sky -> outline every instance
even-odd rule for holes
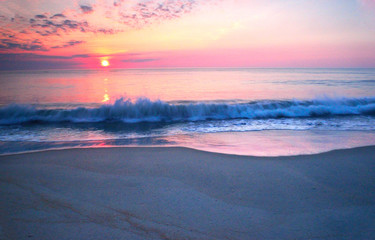
[[[90,69],[113,68],[212,67],[375,67],[375,0],[63,0],[0,0],[0,70],[31,69]]]

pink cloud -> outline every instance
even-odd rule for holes
[[[363,7],[367,9],[375,10],[375,0],[358,0]]]
[[[5,5],[0,7],[0,12],[8,12],[7,15],[0,15],[1,24],[0,33],[2,37],[0,43],[0,50],[10,50],[15,49],[29,51],[47,51],[56,45],[56,37],[61,38],[63,42],[76,41],[82,42],[90,34],[113,34],[134,29],[139,29],[145,26],[180,17],[185,14],[189,13],[193,8],[197,4],[195,0],[188,0],[166,1],[161,0],[137,1],[132,4],[124,4],[123,0],[108,3],[103,1],[91,5],[78,5],[78,8],[68,8],[59,12],[53,12],[31,11],[26,13],[21,9],[17,12],[11,12],[16,10],[12,10],[14,6],[9,2],[9,8]],[[60,44],[60,46],[69,47],[73,45],[65,44]],[[30,44],[36,42],[40,43],[39,48],[34,44]]]

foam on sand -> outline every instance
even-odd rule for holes
[[[371,239],[375,238],[375,147],[364,147],[346,150],[339,150],[321,154],[290,157],[276,157],[272,158],[236,156],[204,152],[185,148],[115,148],[59,150],[0,157],[0,236],[6,239],[125,239]]]

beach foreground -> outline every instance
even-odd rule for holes
[[[375,239],[375,146],[335,151],[313,155],[282,157],[251,157],[219,154],[178,147],[122,148],[102,148],[57,150],[5,156],[0,156],[0,239],[226,239]]]

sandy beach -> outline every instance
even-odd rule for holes
[[[253,157],[218,154],[177,147],[157,147],[101,148],[57,150],[4,156],[0,156],[0,239],[207,239],[375,239],[375,146],[343,150],[338,150],[320,154],[284,157]]]

